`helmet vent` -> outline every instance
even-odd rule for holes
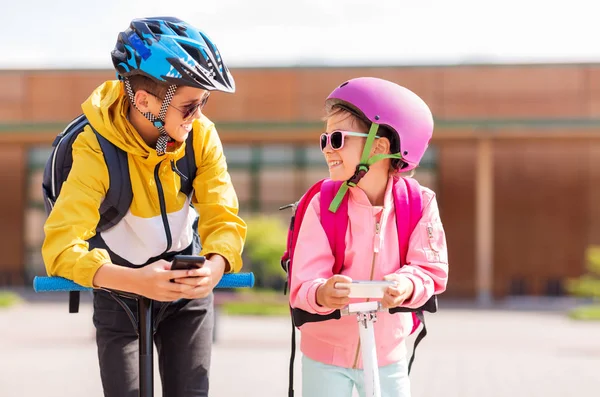
[[[180,25],[170,22],[166,22],[166,23],[178,36],[187,37],[186,29]]]
[[[184,43],[179,42],[179,44],[195,61],[199,63],[203,63],[204,59],[204,58],[199,49]]]
[[[155,34],[158,35],[162,34],[163,33],[161,28],[160,25],[153,23],[148,23],[147,25],[150,31]]]

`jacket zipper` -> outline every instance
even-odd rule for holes
[[[172,237],[168,220],[166,207],[163,188],[160,179],[159,173],[162,162],[156,165],[154,173],[155,180],[157,188],[158,196],[160,205],[161,215],[165,231],[167,241],[167,245],[165,253],[169,251],[172,245]]]
[[[374,275],[375,263],[377,254],[379,250],[379,237],[381,224],[380,221],[376,221],[375,227],[374,250],[372,260],[372,265],[369,280],[373,280]],[[361,346],[360,337],[359,338],[352,368],[357,369],[359,354]],[[370,301],[370,298],[367,298],[367,302]]]

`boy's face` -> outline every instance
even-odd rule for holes
[[[178,88],[171,101],[165,116],[165,128],[170,137],[179,142],[184,142],[191,130],[193,121],[201,117],[202,108],[208,98],[209,92],[206,90],[190,87],[183,86]],[[159,114],[162,102],[162,98],[153,97],[149,102],[150,111],[155,115]]]
[[[343,146],[339,150],[334,150],[329,142],[325,147],[323,153],[327,162],[331,180],[344,181],[352,177],[358,164],[359,164],[366,138],[355,136],[345,136]],[[368,132],[360,129],[358,124],[352,116],[345,112],[338,112],[330,117],[327,121],[327,133],[331,133],[335,131],[345,131]]]

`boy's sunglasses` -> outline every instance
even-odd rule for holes
[[[179,111],[182,115],[184,121],[186,121],[193,116],[197,112],[199,108],[201,109],[205,106],[208,101],[211,92],[207,92],[199,102],[194,104],[189,105],[181,109],[171,104],[168,105]],[[163,99],[152,93],[148,92],[150,94],[154,96],[162,101]]]
[[[328,143],[333,150],[339,150],[343,148],[346,136],[368,137],[368,133],[355,132],[349,131],[336,130],[330,133],[323,133],[320,137],[320,141],[321,151],[324,151]],[[379,136],[374,137],[379,139]]]

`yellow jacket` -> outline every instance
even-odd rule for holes
[[[101,233],[102,238],[111,251],[135,266],[141,266],[150,259],[168,252],[177,252],[189,246],[193,237],[192,224],[197,215],[191,208],[188,197],[180,191],[180,178],[171,168],[171,159],[176,161],[185,155],[185,143],[161,157],[145,143],[126,117],[129,106],[120,81],[107,81],[97,88],[82,105],[83,112],[99,134],[127,153],[133,198],[130,210],[117,225]],[[100,218],[99,209],[109,186],[109,174],[97,137],[88,125],[72,144],[73,166],[61,190],[59,197],[44,226],[45,239],[41,250],[48,275],[65,277],[90,288],[95,273],[100,266],[112,262],[106,249],[89,249],[88,240],[95,235],[95,229]],[[192,203],[199,215],[198,230],[202,246],[201,255],[219,254],[229,262],[232,272],[238,272],[242,268],[241,254],[246,236],[246,224],[238,215],[238,200],[230,179],[221,143],[213,123],[203,115],[199,120],[194,120],[192,132],[197,173],[193,183],[194,191]],[[165,215],[161,213],[160,192],[164,198]],[[168,250],[167,235],[170,231],[171,245]]]

